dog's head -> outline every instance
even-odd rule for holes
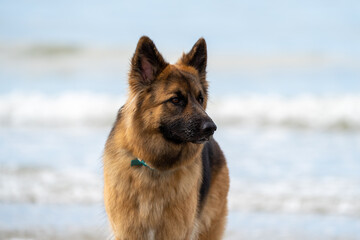
[[[143,131],[160,134],[165,139],[175,144],[190,143],[202,143],[208,140],[213,134],[216,129],[215,124],[205,111],[208,98],[208,84],[206,80],[206,75],[207,53],[205,40],[201,38],[197,41],[189,53],[183,55],[176,64],[173,65],[166,62],[158,51],[152,40],[145,36],[139,40],[135,53],[131,61],[131,69],[129,75],[129,83],[131,96],[136,97],[136,108],[134,117],[139,123],[137,127],[142,128]]]

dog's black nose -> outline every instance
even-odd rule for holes
[[[204,133],[207,133],[211,135],[216,131],[217,127],[213,121],[207,121],[203,123],[201,129]]]

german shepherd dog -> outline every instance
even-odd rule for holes
[[[129,96],[124,106],[120,108],[117,118],[106,143],[104,154],[104,198],[106,211],[116,240],[168,240],[221,239],[225,228],[227,212],[227,197],[229,186],[229,174],[224,155],[212,136],[217,127],[205,111],[208,99],[208,83],[206,79],[207,49],[205,40],[200,37],[189,53],[183,55],[176,64],[167,64],[150,38],[143,36],[139,41],[131,62],[131,68],[129,74]]]

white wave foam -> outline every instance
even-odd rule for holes
[[[31,168],[26,168],[6,169],[2,168],[0,171],[1,176],[0,181],[0,202],[24,203],[59,203],[63,204],[72,203],[96,203],[102,201],[102,179],[99,175],[81,170],[75,171],[77,170],[56,171],[47,169]]]
[[[70,92],[55,96],[48,96],[41,94],[30,94],[16,93],[0,96],[0,124],[7,126],[75,126],[79,125],[92,126],[97,125],[101,126],[106,125],[110,125],[115,119],[117,111],[124,101],[122,97],[111,97],[100,94],[86,93],[84,92],[80,93]]]
[[[209,107],[210,114],[220,123],[227,123],[269,126],[280,126],[300,128],[331,129],[360,129],[360,96],[348,95],[329,97],[303,96],[288,98],[277,96],[262,96],[240,97],[232,97],[221,99],[213,102]]]
[[[303,180],[293,181],[269,182],[268,183],[232,181],[232,188],[230,192],[229,201],[230,209],[234,210],[249,211],[284,212],[289,213],[309,213],[332,214],[355,216],[360,216],[360,192],[358,187],[360,183],[337,179],[309,180]]]
[[[232,97],[213,99],[209,104],[209,113],[218,124],[239,124],[261,126],[279,126],[297,128],[332,129],[360,129],[360,95],[345,95],[333,97],[303,96],[288,98],[277,96],[260,96]],[[124,102],[125,98],[92,93],[74,93],[65,93],[55,96],[49,96],[42,94],[13,93],[0,96],[0,123],[4,126],[75,126],[79,125],[92,126],[109,126],[114,120],[118,109]]]

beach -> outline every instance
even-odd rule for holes
[[[64,1],[60,4],[42,0],[35,4],[25,1],[0,2],[0,239],[9,240],[75,239],[80,240],[113,239],[103,204],[103,186],[102,157],[105,143],[119,108],[125,103],[127,96],[127,78],[130,60],[140,35],[149,35],[168,62],[175,63],[183,51],[188,52],[199,37],[204,37],[208,45],[207,76],[210,96],[207,111],[219,128],[214,135],[224,152],[230,170],[229,217],[224,239],[229,240],[296,240],[300,239],[329,240],[360,240],[360,86],[359,3],[354,1],[333,2],[319,1],[286,2],[261,0],[248,2],[232,1],[226,4],[205,2],[195,3],[188,1],[182,3],[158,2],[151,4],[143,2],[129,3],[89,1],[86,5],[80,1]],[[190,17],[184,18],[183,11]]]

